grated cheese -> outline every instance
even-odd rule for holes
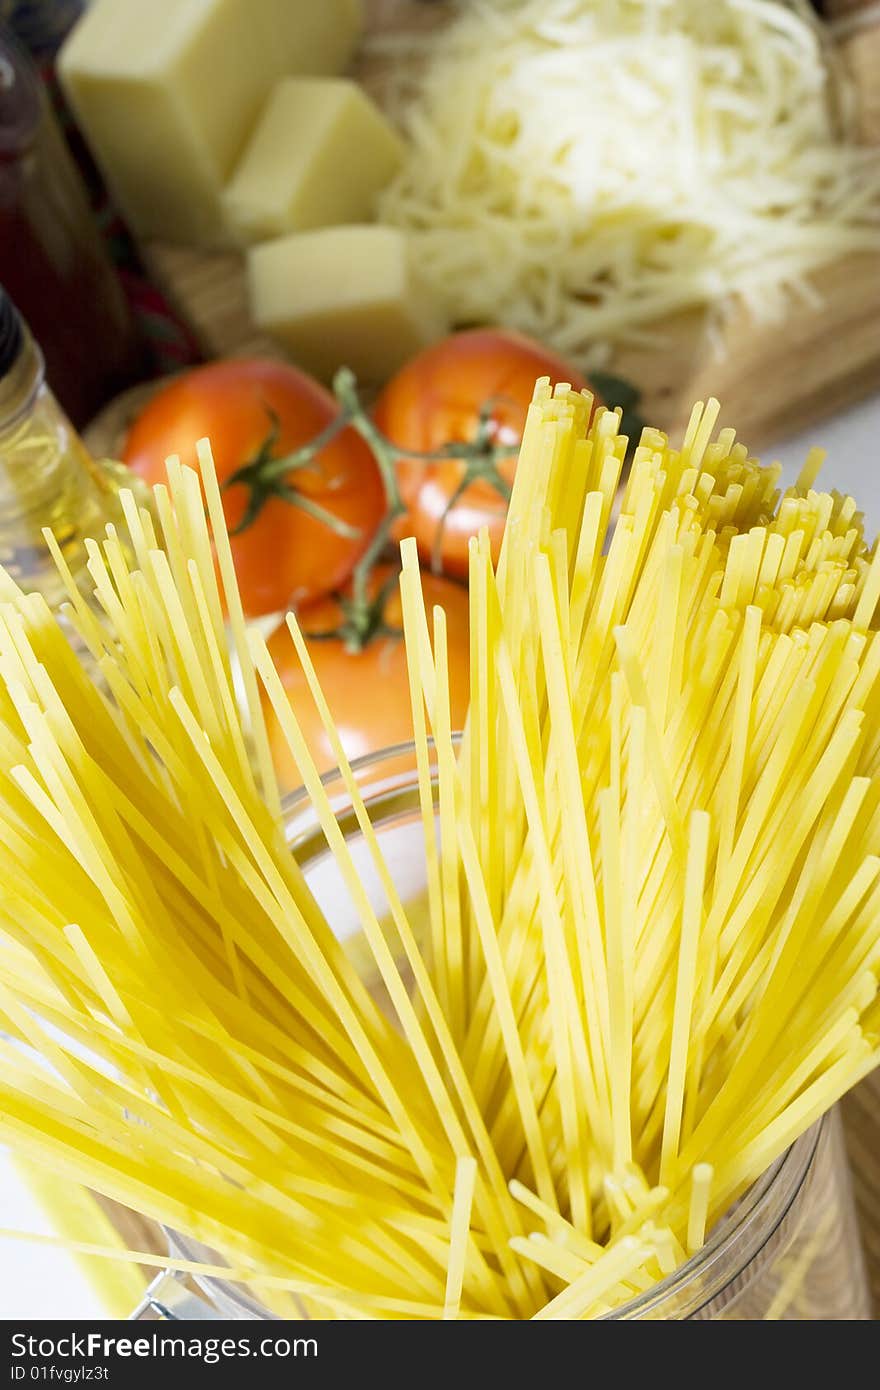
[[[815,294],[805,279],[816,268],[843,255],[880,247],[880,160],[875,151],[846,142],[853,94],[830,63],[821,27],[803,0],[455,0],[449,23],[426,34],[384,34],[373,40],[373,52],[388,61],[387,107],[409,136],[410,157],[379,200],[379,218],[410,233],[424,276],[458,323],[502,321],[538,336],[585,365],[597,365],[615,344],[656,342],[658,319],[740,295],[756,318],[778,317],[792,292]]]

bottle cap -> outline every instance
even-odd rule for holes
[[[23,339],[22,321],[17,309],[4,289],[0,285],[0,377],[4,376],[11,368],[19,354]]]

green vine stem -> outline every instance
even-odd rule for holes
[[[466,443],[449,442],[438,457],[461,459],[465,465],[462,475],[450,496],[439,519],[432,546],[432,572],[439,573],[442,567],[442,545],[448,517],[467,488],[478,479],[487,482],[506,503],[510,501],[511,487],[500,473],[498,461],[518,454],[519,445],[498,445],[492,437],[494,398],[483,403],[479,415],[477,430],[473,440]],[[408,458],[425,459],[431,456],[406,454]]]
[[[224,482],[224,490],[239,484],[250,490],[242,520],[229,534],[238,535],[256,521],[267,501],[274,496],[302,509],[340,535],[354,539],[362,533],[331,514],[288,481],[290,475],[301,470],[319,468],[317,461],[321,451],[348,427],[356,431],[368,446],[381,476],[386,502],[386,513],[352,573],[350,598],[339,599],[345,620],[335,631],[310,635],[323,638],[339,635],[351,649],[359,649],[378,632],[387,630],[381,615],[390,587],[387,583],[373,599],[369,594],[370,577],[389,540],[396,521],[407,513],[397,482],[396,463],[401,459],[430,464],[452,459],[463,462],[463,472],[439,519],[432,552],[432,569],[439,572],[443,535],[448,516],[470,484],[479,480],[488,482],[506,502],[511,489],[499,470],[500,461],[517,455],[519,445],[500,445],[492,439],[494,401],[486,401],[481,409],[476,433],[471,441],[451,441],[435,451],[425,452],[402,448],[383,435],[363,405],[353,371],[343,366],[333,378],[333,392],[340,407],[339,414],[307,444],[285,455],[274,455],[280,432],[280,421],[267,407],[271,427],[255,458],[241,467]]]
[[[224,490],[234,485],[243,485],[249,488],[248,501],[242,518],[230,532],[232,536],[240,534],[256,521],[267,501],[274,496],[288,504],[297,507],[343,538],[356,540],[362,533],[325,508],[287,481],[291,474],[304,470],[321,471],[316,465],[318,454],[339,433],[339,425],[336,419],[307,445],[287,455],[275,456],[274,451],[280,437],[281,427],[278,414],[266,404],[265,409],[270,423],[270,427],[254,458],[233,473],[224,483]]]
[[[338,595],[336,599],[342,615],[341,621],[332,629],[310,629],[305,633],[310,641],[340,640],[350,652],[360,652],[373,638],[384,635],[398,638],[402,637],[402,630],[387,623],[384,616],[387,601],[392,591],[398,584],[399,570],[393,569],[372,599],[362,596],[359,602],[353,597]]]
[[[340,404],[342,414],[367,445],[374,457],[381,476],[386,498],[386,511],[369,545],[356,565],[352,575],[351,618],[355,625],[361,620],[365,628],[374,626],[375,618],[371,611],[373,605],[369,595],[369,578],[389,539],[395,521],[407,512],[401,498],[396,475],[396,462],[401,453],[386,438],[362,406],[354,374],[347,368],[340,368],[333,380],[333,391]]]

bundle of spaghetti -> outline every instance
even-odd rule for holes
[[[815,491],[818,451],[789,492],[716,422],[717,403],[696,408],[681,450],[651,429],[642,434],[615,524],[610,521],[626,448],[618,414],[543,381],[531,407],[497,573],[485,537],[471,544],[471,714],[459,752],[450,727],[444,612],[424,610],[414,547],[405,541],[401,581],[428,888],[425,932],[402,900],[293,617],[289,630],[337,756],[366,852],[387,900],[381,918],[260,637],[245,630],[209,447],[199,445],[200,474],[172,459],[152,516],[126,497],[127,538],[112,529],[88,552],[97,608],[84,602],[49,537],[71,600],[67,617],[104,678],[98,689],[44,602],[3,579],[0,598],[0,1028],[0,1141],[216,1250],[215,1263],[280,1310],[322,1317],[595,1317],[622,1305],[682,1264],[724,1212],[812,1122],[877,1062],[880,1039],[880,648],[872,625],[880,592],[880,562],[851,499]],[[288,848],[262,720],[260,684],[284,732],[389,1002],[387,1015],[363,984]],[[225,636],[227,619],[245,698],[241,712]]]
[[[878,1060],[880,931],[877,710],[880,652],[871,626],[880,593],[880,559],[867,547],[853,499],[811,490],[823,456],[814,450],[793,490],[778,498],[778,469],[757,466],[727,430],[710,443],[719,407],[696,408],[681,452],[650,430],[642,438],[608,549],[602,543],[622,457],[614,416],[598,411],[588,432],[589,401],[543,390],[532,409],[543,424],[527,433],[498,574],[493,576],[485,545],[473,544],[471,575],[475,683],[468,740],[458,779],[439,780],[440,823],[462,868],[454,962],[442,962],[468,1000],[460,1043],[505,1168],[524,1163],[547,1210],[561,1201],[576,1230],[607,1233],[634,1162],[648,1208],[659,1210],[685,1249],[774,1157]],[[410,649],[423,655],[421,680],[428,708],[437,697],[419,615],[415,556],[406,553]],[[441,766],[450,759],[443,718],[432,721]],[[436,896],[435,917],[448,910],[448,895]],[[443,819],[444,794],[457,808]],[[442,654],[443,623],[433,633]],[[491,727],[492,757],[482,747]]]

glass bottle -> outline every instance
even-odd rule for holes
[[[0,30],[0,282],[14,298],[40,341],[51,385],[75,424],[83,427],[108,399],[146,374],[146,358],[119,279],[90,207],[87,193],[31,59],[7,31]]]
[[[9,296],[0,287],[0,562],[23,589],[41,591],[53,607],[63,598],[63,589],[42,535],[42,527],[51,527],[74,575],[90,588],[85,572],[85,538],[102,536],[105,522],[117,519],[118,487],[130,484],[130,475],[120,465],[95,463],[47,384],[42,353]]]

